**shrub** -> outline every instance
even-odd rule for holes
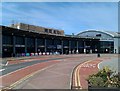
[[[91,87],[120,87],[120,78],[119,74],[116,74],[111,70],[107,67],[105,67],[97,73],[89,76],[89,78],[87,80],[90,88]]]

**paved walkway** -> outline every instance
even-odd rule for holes
[[[113,58],[109,60],[105,60],[98,65],[99,70],[100,69],[103,69],[104,66],[107,66],[108,67],[113,71],[117,73],[118,73],[119,70],[120,72],[119,68],[120,70],[119,63],[120,65],[120,61],[119,58]],[[108,61],[109,61],[109,62],[108,63]]]

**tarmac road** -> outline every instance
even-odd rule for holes
[[[8,74],[10,72],[15,72],[15,70],[16,70],[27,67],[32,68],[28,66],[30,66],[34,64],[38,64],[37,68],[41,67],[38,65],[45,63],[45,64],[51,62],[55,60],[59,60],[61,62],[59,62],[54,65],[54,61],[52,65],[52,66],[45,67],[47,68],[39,72],[40,69],[38,69],[38,72],[33,76],[28,78],[16,85],[15,85],[14,89],[70,89],[71,87],[71,82],[73,69],[79,64],[89,60],[93,60],[97,58],[97,55],[95,54],[79,54],[77,55],[69,55],[53,56],[53,57],[46,60],[36,60],[28,62],[22,63],[17,64],[9,65],[5,68],[8,68],[2,72],[6,72],[5,71],[7,72],[3,74]],[[13,76],[6,76],[3,75],[5,80],[3,80],[4,82],[2,83],[5,83],[13,79],[15,81],[14,79],[15,79]],[[20,76],[19,74],[13,75],[17,77]],[[111,57],[111,55],[103,55],[106,56]],[[24,72],[25,69],[22,69],[24,70],[20,70]],[[6,78],[7,77],[8,80],[6,81],[5,82]],[[28,70],[32,71],[30,69]],[[35,65],[34,67],[36,68]],[[33,67],[32,69],[34,69]],[[18,73],[17,71],[16,73]],[[12,77],[13,77],[12,79],[11,77]],[[19,80],[18,81],[19,83]],[[4,87],[4,84],[3,85]]]
[[[72,75],[73,69],[79,64],[86,61],[95,59],[96,57],[95,55],[91,55],[83,56],[78,55],[74,57],[70,56],[68,57],[70,58],[65,59],[61,59],[61,62],[51,67],[49,67],[46,69],[37,73],[37,74],[32,77],[31,77],[28,79],[27,79],[23,82],[16,86],[14,89],[71,89],[71,85]]]
[[[3,70],[1,75],[0,73],[0,76],[2,76],[14,71],[24,68],[28,66],[34,65],[35,64],[49,61],[55,60],[64,59],[68,57],[61,57],[59,58],[50,58],[47,60],[38,60],[27,62],[15,64],[6,66],[3,66],[2,68]]]

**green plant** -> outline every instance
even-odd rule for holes
[[[105,67],[97,73],[89,76],[89,78],[87,80],[89,84],[89,86],[94,87],[120,87],[120,79],[118,78],[120,78],[119,74],[114,74],[114,72],[113,71],[108,68],[110,67]]]

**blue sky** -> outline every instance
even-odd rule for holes
[[[3,2],[1,8],[2,6],[2,21],[1,25],[10,25],[13,21],[16,22],[21,22],[39,26],[54,28],[60,29],[64,30],[66,34],[70,34],[74,33],[76,34],[82,31],[90,29],[104,30],[111,31],[118,31],[118,3],[116,2],[106,2],[102,3],[102,2],[97,3],[93,2],[90,3],[86,2],[15,2]]]

